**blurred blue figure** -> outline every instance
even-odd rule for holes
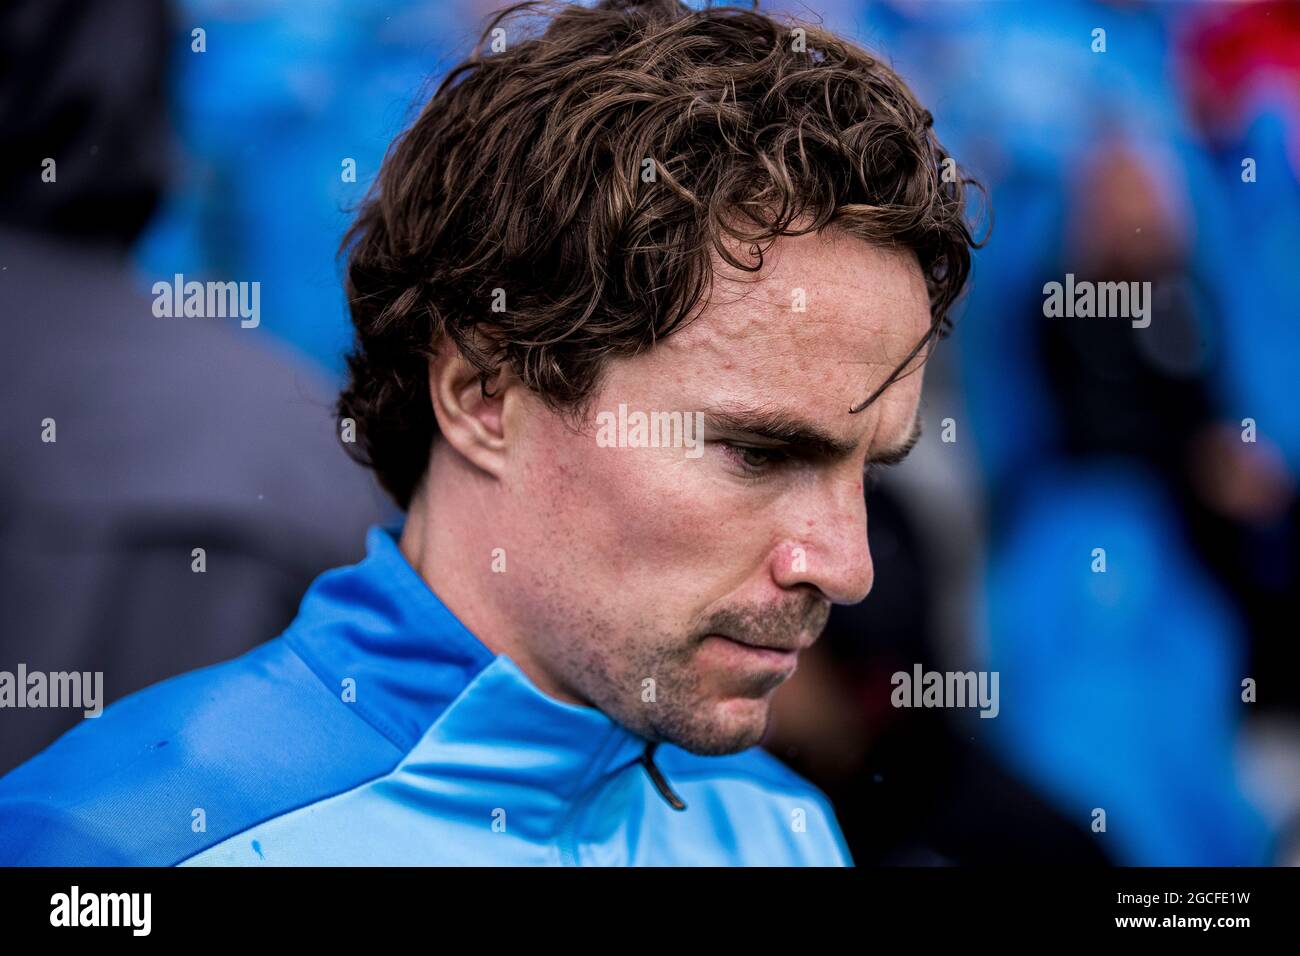
[[[171,133],[166,98],[172,31],[164,0],[26,0],[0,7],[0,60],[9,68],[0,79],[0,310],[10,335],[0,357],[5,518],[0,524],[0,603],[6,614],[0,641],[0,670],[36,674],[95,673],[100,707],[171,676],[237,655],[288,625],[307,586],[320,572],[359,558],[367,528],[390,512],[373,479],[346,456],[333,413],[335,391],[312,364],[284,355],[257,326],[212,315],[163,317],[148,292],[152,281],[171,282],[174,270],[193,274],[190,260],[179,256],[141,283],[127,254],[165,194]],[[81,710],[41,706],[6,709],[0,743],[0,774],[28,759],[84,719]],[[258,275],[208,273],[208,279],[257,281]],[[38,175],[47,157],[52,179]]]
[[[1097,834],[1121,862],[1132,865],[1264,865],[1270,862],[1270,834],[1261,817],[1239,794],[1233,762],[1243,671],[1242,641],[1235,616],[1204,571],[1186,557],[1187,546],[1159,482],[1140,469],[1115,461],[1081,469],[1061,469],[1042,475],[1015,518],[989,570],[990,668],[1001,673],[1002,710],[995,728],[1012,763],[1039,781],[1074,820],[1093,822],[1095,809],[1105,811],[1105,832]]]
[[[1183,85],[1198,66],[1177,61],[1193,30],[1194,6],[1105,3],[891,2],[862,4],[861,41],[882,50],[936,112],[939,135],[963,168],[989,188],[994,226],[991,243],[975,255],[974,283],[955,333],[965,404],[949,409],[975,438],[991,528],[986,618],[973,623],[987,637],[1006,697],[999,736],[1009,758],[1081,822],[1095,806],[1107,809],[1116,857],[1150,863],[1267,863],[1268,829],[1243,797],[1231,756],[1240,732],[1239,682],[1251,658],[1247,641],[1267,640],[1242,610],[1261,605],[1253,582],[1225,581],[1225,566],[1264,567],[1294,583],[1294,525],[1276,524],[1265,535],[1234,525],[1191,492],[1197,436],[1212,421],[1254,417],[1296,472],[1300,410],[1291,393],[1300,350],[1292,303],[1300,300],[1300,204],[1296,177],[1283,149],[1300,95],[1277,92],[1278,70],[1250,104],[1261,111],[1241,141],[1224,132],[1209,143]],[[1147,352],[1147,362],[1116,365],[1115,343],[1070,341],[1056,368],[1043,361],[1043,282],[1095,268],[1099,279],[1163,278],[1163,292],[1184,306],[1133,347]],[[1093,580],[1086,556],[1106,543],[1159,557],[1148,564],[1128,559]],[[1242,155],[1256,156],[1268,182],[1242,183],[1240,164]],[[1269,543],[1268,558],[1227,545]],[[1275,584],[1267,599],[1280,606],[1286,585]],[[1173,673],[1188,681],[1185,695],[1165,679]],[[1249,44],[1226,42],[1237,56],[1249,58]],[[1116,386],[1130,374],[1141,384],[1131,392]],[[1283,29],[1280,15],[1260,29]],[[1102,409],[1114,427],[1093,421]]]
[[[335,255],[351,212],[372,180],[390,140],[411,120],[429,87],[470,45],[478,14],[467,5],[408,0],[372,4],[325,0],[308,4],[234,3],[188,0],[180,5],[175,41],[177,82],[174,109],[185,154],[175,194],[137,250],[137,259],[148,274],[182,273],[202,279],[214,275],[262,283],[263,326],[330,370],[339,373],[351,333]],[[348,159],[355,162],[355,181],[346,181]],[[204,52],[196,52],[195,29],[201,29]]]

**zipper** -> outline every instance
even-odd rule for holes
[[[659,744],[656,740],[648,743],[639,761],[643,766],[659,794],[673,810],[682,811],[687,810],[687,806],[671,788],[659,767],[654,763],[653,756]]]
[[[644,751],[637,761],[644,767],[656,790],[672,809],[683,812],[688,806],[672,789],[659,767],[654,763],[653,756],[659,742],[648,742]],[[586,797],[590,795],[593,789],[603,786],[602,782],[587,790],[577,802],[578,806],[567,815],[557,841],[561,865],[566,866],[579,866],[574,830]]]

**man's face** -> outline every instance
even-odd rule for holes
[[[862,476],[868,461],[897,454],[914,439],[922,381],[921,358],[863,412],[849,414],[895,370],[928,331],[930,318],[925,284],[915,257],[831,232],[776,241],[757,280],[723,269],[708,304],[696,319],[641,356],[612,360],[579,429],[529,399],[506,477],[501,526],[511,530],[511,572],[500,580],[508,617],[549,683],[643,735],[705,754],[730,753],[757,744],[766,730],[771,694],[796,669],[797,653],[820,636],[832,603],[857,603],[873,584]],[[610,447],[598,438],[601,412],[617,417],[620,403],[630,412],[682,412],[691,426],[703,412],[703,454],[686,447]],[[805,443],[793,432],[805,432],[830,441]]]

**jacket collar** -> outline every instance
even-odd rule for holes
[[[436,722],[438,736],[472,744],[480,762],[491,763],[493,747],[510,748],[511,778],[557,791],[579,788],[595,776],[645,757],[652,779],[658,770],[648,764],[655,747],[595,708],[566,703],[542,692],[508,655],[493,653],[453,615],[405,558],[397,544],[400,527],[375,527],[366,534],[367,555],[360,563],[325,573],[311,585],[285,638],[320,679],[406,755]]]

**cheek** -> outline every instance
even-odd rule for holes
[[[727,564],[741,555],[726,539],[737,525],[724,514],[726,500],[703,472],[711,466],[706,460],[682,460],[679,450],[599,447],[591,437],[564,434],[533,450],[517,495],[527,521],[534,521],[537,545],[550,549],[564,549],[563,564],[580,566],[586,577],[614,579],[617,588],[656,587],[666,579],[697,579],[710,573],[725,572]]]

